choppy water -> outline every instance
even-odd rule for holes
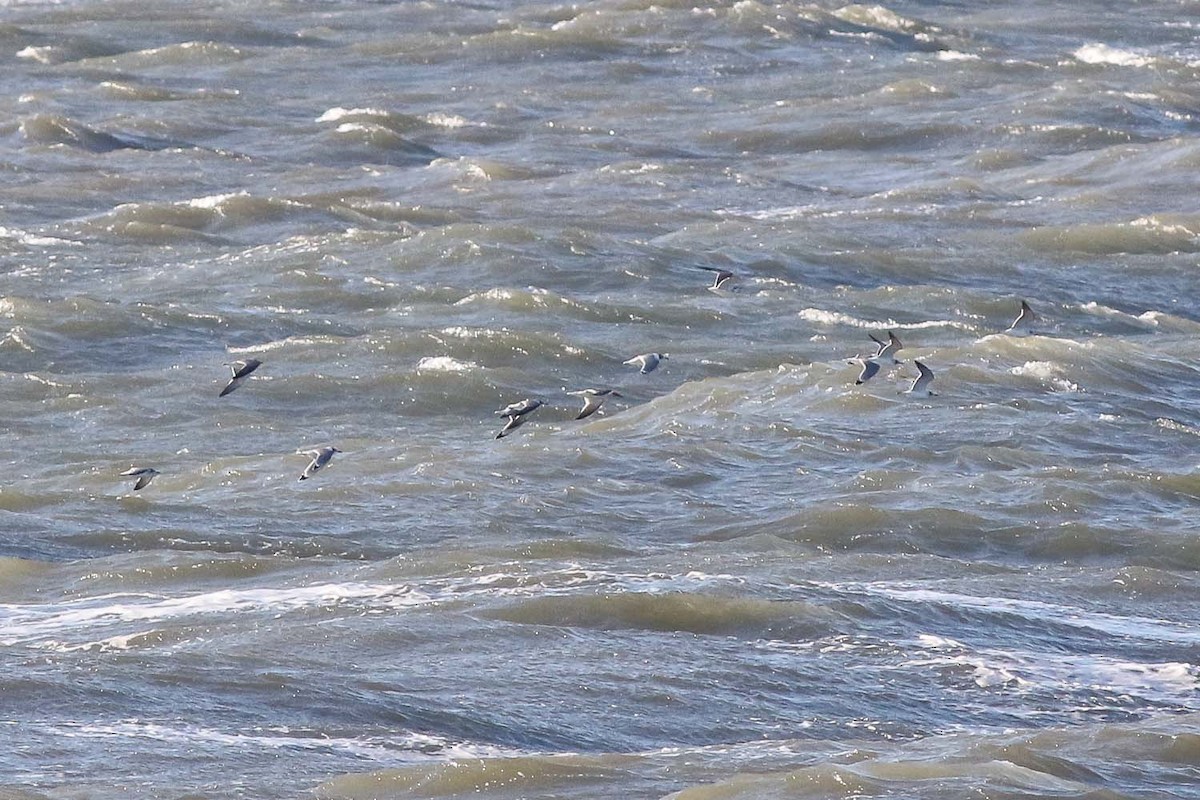
[[[1195,309],[1200,227],[1200,12],[1189,3],[645,3],[71,2],[0,7],[0,416],[0,730],[0,795],[24,798],[756,798],[1194,798],[1200,796],[1200,316]],[[890,328],[904,339],[904,363],[857,387],[851,359]],[[494,409],[528,396],[548,403],[503,442]],[[603,413],[577,423],[572,388],[617,386]],[[254,356],[265,365],[235,393],[218,401],[230,361]],[[330,444],[345,452],[303,484],[300,450]],[[904,395],[916,358],[936,370],[935,397]],[[1042,316],[1031,335],[1003,334],[1024,297]],[[119,473],[134,463],[163,473],[137,494]],[[735,290],[711,292],[699,267],[734,270]],[[644,377],[621,362],[651,350],[671,357]]]

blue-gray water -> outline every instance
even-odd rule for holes
[[[0,5],[0,749],[0,796],[16,798],[656,798],[1131,799],[1200,798],[1200,324],[1196,292],[1200,243],[1200,10],[1193,3],[915,2],[863,5],[754,2],[107,2]],[[857,387],[852,359],[891,329],[903,339],[902,362]],[[495,409],[529,396],[548,403],[502,441]],[[601,413],[577,423],[576,388],[617,387]],[[217,399],[234,360],[264,362],[236,393]],[[917,358],[935,370],[934,397],[905,394]],[[298,481],[308,448],[342,449],[312,480]],[[1024,297],[1040,315],[1032,332],[1004,333]],[[647,376],[621,362],[653,350],[671,357]],[[163,473],[140,492],[118,474],[134,464]],[[714,291],[700,266],[735,271],[733,289]]]

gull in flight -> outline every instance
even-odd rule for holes
[[[302,481],[311,477],[328,464],[336,453],[342,453],[337,447],[328,446],[316,449],[297,451],[297,454],[308,456],[312,459],[298,479]]]
[[[861,371],[855,382],[856,385],[861,385],[876,375],[880,369],[880,364],[873,358],[855,358],[849,363],[859,363],[862,367]]]
[[[910,387],[906,392],[910,394],[924,392],[929,396],[936,394],[929,387],[934,379],[934,375],[933,371],[920,361],[914,358],[913,363],[918,368],[919,376],[915,379]]]
[[[623,362],[624,364],[638,366],[641,374],[647,374],[655,370],[659,366],[660,361],[669,359],[669,354],[657,353],[646,353],[634,357]]]
[[[568,392],[568,394],[584,398],[584,404],[576,420],[584,419],[599,410],[608,397],[623,397],[620,393],[613,389],[588,388],[581,390]]]
[[[220,393],[218,397],[223,397],[237,389],[246,379],[252,373],[263,363],[260,360],[251,358],[249,359],[236,361],[226,365],[230,367],[232,371],[232,376],[229,382]]]
[[[544,405],[544,401],[537,399],[526,399],[513,403],[495,412],[497,415],[509,418],[505,425],[495,438],[498,439],[503,438],[509,433],[524,424],[529,414]]]
[[[893,363],[898,364],[901,362],[895,356],[896,352],[903,348],[903,343],[892,331],[888,331],[888,341],[885,342],[869,332],[868,335],[877,346],[877,352],[870,358],[875,359],[882,359],[891,358]]]
[[[698,266],[695,268],[713,273],[715,274],[714,281],[709,287],[711,289],[721,289],[723,285],[735,277],[733,272],[721,268],[705,266]]]
[[[1031,327],[1034,321],[1038,320],[1038,316],[1024,299],[1022,300],[1020,313],[1005,332],[1014,332],[1022,330],[1028,331]]]
[[[142,489],[150,483],[154,477],[160,474],[156,469],[148,467],[135,467],[127,469],[119,474],[124,477],[137,477],[137,480],[132,490],[137,491]]]

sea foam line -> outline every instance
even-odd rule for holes
[[[625,590],[659,593],[697,590],[711,586],[742,582],[737,576],[692,571],[684,574],[610,572],[573,565],[547,572],[529,573],[503,571],[460,577],[430,579],[418,585],[385,583],[334,583],[282,588],[224,589],[178,597],[144,593],[112,593],[54,604],[0,604],[0,646],[31,644],[62,651],[93,648],[128,649],[133,641],[157,632],[147,629],[112,631],[112,626],[153,624],[193,617],[267,612],[275,616],[316,608],[344,607],[348,614],[371,614],[473,599],[562,595],[592,588],[618,587]],[[87,640],[67,642],[61,639],[83,632]]]
[[[1164,641],[1176,644],[1200,644],[1200,630],[1187,624],[1165,620],[1091,612],[1069,606],[1041,601],[988,596],[984,597],[880,582],[847,584],[817,582],[813,585],[843,593],[878,596],[909,602],[942,605],[994,613],[1015,614],[1029,620],[1051,622],[1104,633],[1154,641]]]
[[[51,735],[66,738],[149,740],[173,745],[183,743],[192,748],[277,750],[284,749],[335,751],[374,761],[396,761],[398,754],[406,761],[442,760],[448,758],[486,758],[520,755],[519,751],[492,745],[478,745],[454,741],[438,736],[414,732],[400,732],[392,736],[330,737],[317,730],[295,729],[285,726],[255,727],[246,732],[227,732],[199,726],[176,727],[163,722],[138,719],[122,719],[111,722],[57,724],[44,726]]]

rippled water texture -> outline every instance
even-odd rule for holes
[[[1184,3],[660,3],[68,2],[0,4],[0,455],[0,796],[19,798],[673,798],[680,800],[791,798],[1189,800],[1200,787],[1200,318],[1195,309],[1200,229],[1200,13]],[[866,384],[854,379],[889,330],[904,344]],[[546,401],[499,441],[503,406],[528,398]],[[585,387],[616,388],[598,412],[578,421]],[[263,362],[224,398],[230,362]],[[933,394],[909,392],[918,360],[934,372]],[[310,449],[341,451],[303,482]],[[645,352],[670,356],[644,375],[625,361]],[[142,490],[121,473],[134,465],[159,471]],[[1038,319],[1008,332],[1024,298]]]

